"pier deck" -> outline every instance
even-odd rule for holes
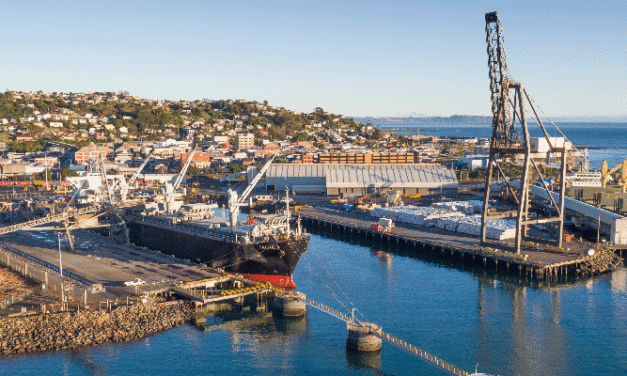
[[[135,294],[141,291],[193,281],[215,278],[222,275],[207,267],[131,245],[125,245],[88,231],[81,230],[74,232],[77,244],[91,244],[83,249],[79,246],[74,252],[62,251],[62,261],[65,280],[72,280],[76,291],[88,289],[92,283],[102,285],[106,291],[98,294],[98,299],[113,299]],[[6,258],[10,256],[9,261],[22,260],[20,265],[24,265],[24,256],[30,256],[28,271],[35,279],[43,281],[47,278],[53,290],[59,281],[59,251],[56,242],[56,231],[20,231],[4,236],[0,243],[7,246],[1,256]],[[124,282],[133,280],[139,278],[145,281],[147,285],[126,287]],[[12,249],[17,250],[21,254],[10,254]],[[72,278],[73,274],[81,278]],[[75,298],[82,300],[82,295]]]
[[[590,245],[586,243],[578,242],[567,243],[568,253],[557,253],[533,249],[524,248],[520,253],[527,256],[525,261],[513,259],[504,255],[503,251],[513,246],[511,242],[492,243],[491,247],[499,250],[494,254],[481,252],[473,249],[474,245],[479,245],[479,238],[428,227],[399,223],[390,232],[382,232],[370,229],[370,224],[378,220],[374,217],[370,217],[366,215],[358,215],[325,208],[306,208],[294,212],[293,216],[300,216],[306,225],[317,227],[323,230],[334,231],[349,235],[353,235],[406,249],[413,249],[417,253],[435,253],[453,259],[458,259],[488,266],[498,270],[517,271],[521,274],[527,274],[534,279],[544,278],[549,275],[567,275],[569,268],[588,259],[580,256]]]

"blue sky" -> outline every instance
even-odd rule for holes
[[[490,115],[490,107],[484,14],[497,9],[504,27],[505,45],[511,78],[523,83],[537,103],[549,116],[618,116],[627,114],[627,2],[623,0],[580,0],[473,1],[471,6],[463,1],[295,1],[27,1],[3,0],[0,28],[0,90],[87,91],[128,91],[141,97],[163,99],[242,99],[264,101],[296,111],[311,112],[317,105],[331,112],[354,116],[393,116],[413,114],[444,117],[455,114]]]

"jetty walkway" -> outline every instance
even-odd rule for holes
[[[399,348],[444,371],[452,375],[461,376],[470,376],[468,372],[457,367],[407,342],[384,331],[377,325],[371,325],[360,327],[359,322],[356,322],[352,317],[311,299],[302,296],[299,300],[311,307],[321,311],[346,322],[347,326],[351,330],[356,330],[358,327],[362,333],[367,333],[375,336]]]

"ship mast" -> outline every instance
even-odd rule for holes
[[[290,234],[290,217],[289,198],[289,189],[290,188],[286,187],[286,199],[285,197],[286,205],[286,217],[287,233],[288,237]]]

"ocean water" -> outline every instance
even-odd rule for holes
[[[555,123],[560,131],[580,150],[588,149],[589,155],[590,169],[600,169],[603,160],[607,160],[610,168],[627,159],[627,123]],[[419,135],[445,137],[469,137],[490,138],[492,129],[490,124],[480,125],[440,124],[420,124],[408,122],[386,122],[380,121],[373,123],[384,128],[410,128],[423,129],[418,132],[398,132],[407,135],[419,133]],[[530,137],[543,137],[544,135],[540,128],[534,124],[529,124]],[[550,136],[561,136],[559,132],[550,124],[544,124]]]
[[[477,363],[480,371],[503,375],[614,375],[627,373],[627,270],[623,269],[585,282],[546,285],[511,276],[498,276],[485,270],[436,263],[427,258],[412,257],[394,249],[379,249],[347,239],[342,240],[313,234],[308,250],[295,270],[294,278],[299,290],[315,300],[347,313],[354,307],[357,318],[380,324],[384,330],[471,372]],[[208,318],[203,325],[187,324],[149,338],[118,344],[108,344],[85,349],[0,358],[0,375],[273,375],[445,375],[441,371],[402,351],[384,343],[381,353],[359,354],[345,351],[346,329],[344,323],[320,311],[309,309],[305,318],[287,319],[256,312],[253,306],[250,311],[232,311]]]

